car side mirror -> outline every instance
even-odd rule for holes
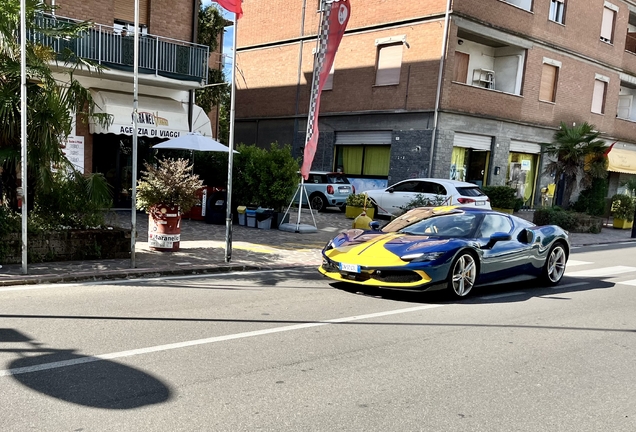
[[[386,191],[390,193],[393,193],[394,191],[394,189],[392,188],[388,188]]]
[[[498,242],[504,241],[508,241],[512,238],[510,234],[502,232],[496,232],[490,236],[489,240],[486,246],[486,248],[491,248]]]
[[[370,228],[374,231],[379,231],[380,229],[380,223],[377,221],[373,221],[369,223]]]

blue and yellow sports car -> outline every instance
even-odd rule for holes
[[[442,207],[426,207],[414,209],[393,220],[380,229],[370,230],[352,229],[341,233],[328,243],[322,252],[323,262],[318,271],[333,280],[368,286],[415,291],[422,291],[448,288],[456,297],[466,297],[478,285],[540,277],[549,285],[558,285],[564,274],[570,249],[567,232],[555,225],[537,226],[523,219],[505,213],[473,207],[446,206]]]

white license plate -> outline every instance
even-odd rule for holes
[[[340,263],[340,269],[343,271],[351,272],[356,273],[360,273],[360,266],[358,265],[352,264]]]
[[[479,206],[480,205],[485,205],[485,201],[477,201],[476,200],[475,205]]]

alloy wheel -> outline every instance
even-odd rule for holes
[[[451,283],[453,291],[457,296],[462,297],[468,295],[474,285],[477,275],[477,267],[474,258],[469,254],[464,254],[458,258],[453,267]]]
[[[555,246],[551,251],[548,259],[547,268],[547,276],[551,283],[557,283],[560,281],[564,274],[566,266],[566,254],[564,250],[561,246]]]

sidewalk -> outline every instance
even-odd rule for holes
[[[216,225],[194,220],[182,220],[180,252],[159,252],[149,250],[147,240],[148,216],[142,213],[137,214],[136,268],[131,268],[131,259],[76,261],[28,264],[28,275],[23,275],[21,265],[5,265],[0,270],[0,286],[61,282],[72,282],[113,279],[129,279],[143,277],[156,277],[164,275],[185,275],[307,266],[318,266],[321,262],[320,252],[323,246],[340,231],[351,227],[352,221],[337,209],[323,213],[314,213],[318,231],[314,233],[293,233],[276,230],[264,230],[236,225],[232,226],[232,250],[230,263],[225,263],[225,225]],[[579,246],[636,241],[630,238],[632,230],[619,230],[604,226],[601,234],[570,233],[571,246]],[[113,225],[130,228],[130,211],[117,211],[108,222]],[[302,209],[301,223],[312,224],[312,219],[307,209]],[[297,221],[297,213],[293,210],[290,214],[292,224]],[[530,212],[522,212],[517,215],[528,219]]]

